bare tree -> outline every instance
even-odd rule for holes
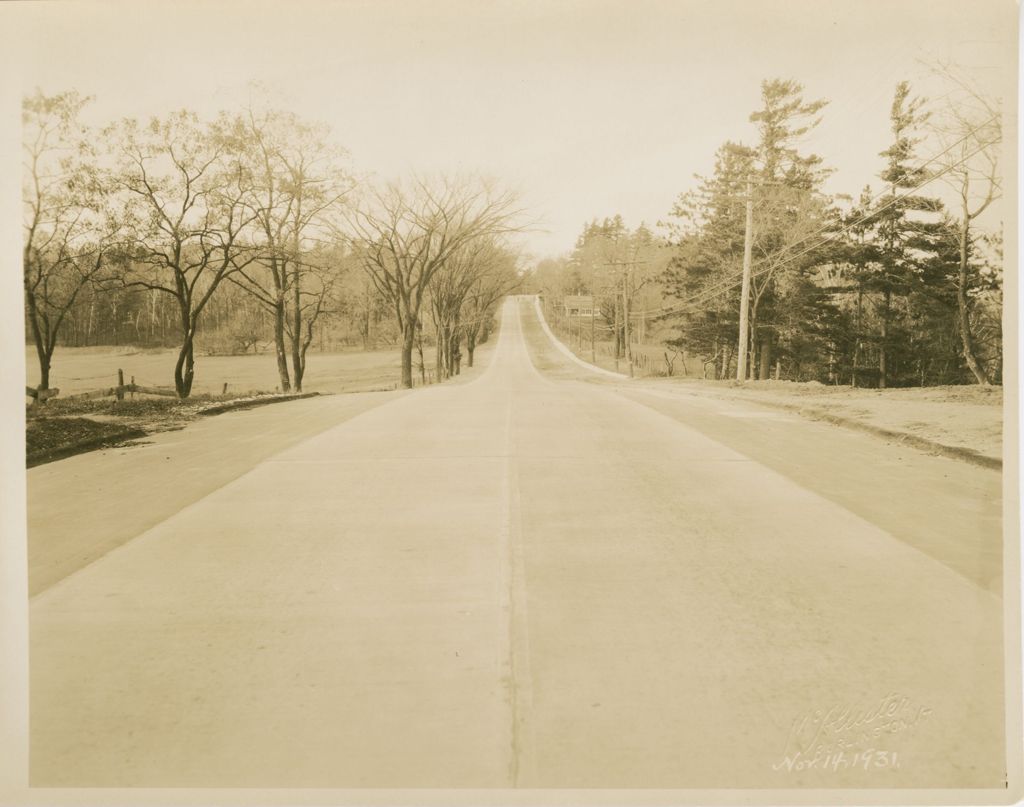
[[[482,237],[468,243],[454,253],[435,277],[430,288],[430,309],[437,336],[436,366],[439,380],[459,374],[461,357],[459,345],[465,336],[472,366],[472,353],[484,317],[493,313],[491,295],[508,286],[503,270],[511,264],[514,270],[514,255],[490,237]]]
[[[351,212],[348,219],[362,267],[393,307],[402,336],[401,355],[401,385],[409,389],[412,385],[412,356],[424,301],[430,283],[459,250],[479,239],[516,231],[515,197],[511,193],[498,191],[489,184],[448,178],[430,182],[417,178],[405,185],[394,183],[370,191],[361,205]]]
[[[385,327],[382,333],[382,320],[388,318],[390,308],[367,273],[358,269],[354,272],[346,272],[341,279],[344,285],[340,301],[358,333],[363,349],[367,350],[375,348],[381,339],[390,344],[394,345],[394,334]],[[356,261],[356,255],[351,254],[346,263],[350,260]]]
[[[273,316],[277,365],[282,390],[301,389],[305,368],[305,358],[316,320],[325,309],[326,291],[334,286],[326,266],[310,261],[310,254],[330,231],[324,221],[336,212],[354,186],[354,181],[343,165],[345,152],[329,142],[328,128],[303,121],[293,113],[273,110],[258,111],[251,107],[233,121],[231,129],[236,150],[243,155],[250,178],[246,205],[255,219],[260,259],[232,276],[232,280],[254,295]],[[291,373],[286,357],[291,353]]]
[[[430,284],[429,299],[429,308],[436,334],[436,355],[435,364],[437,379],[442,380],[459,373],[460,314],[464,299],[474,279],[474,273],[481,253],[486,245],[479,239],[465,245],[453,253],[434,277]]]
[[[467,351],[467,367],[473,367],[475,350],[482,336],[486,336],[488,327],[494,315],[497,303],[507,295],[512,293],[522,284],[522,277],[517,267],[518,255],[505,247],[495,251],[486,267],[486,271],[480,273],[474,280],[467,294],[464,305],[463,328]]]
[[[954,67],[942,64],[933,69],[956,88],[948,97],[942,113],[931,118],[933,130],[945,147],[942,170],[944,179],[953,189],[957,198],[958,267],[956,287],[957,320],[964,361],[979,384],[987,385],[991,383],[990,373],[979,357],[972,327],[973,291],[978,285],[971,263],[974,250],[975,222],[1001,195],[1000,153],[1002,142],[1000,102],[984,94],[973,82]]]
[[[803,264],[812,264],[814,255],[802,256],[814,242],[812,238],[820,229],[826,209],[825,199],[811,189],[781,185],[760,187],[760,197],[755,208],[753,246],[755,253],[751,278],[749,313],[749,337],[750,341],[748,377],[766,379],[772,362],[772,334],[761,327],[759,319],[762,304],[767,297],[784,290],[788,281],[792,281]]]
[[[202,124],[193,112],[182,111],[142,126],[130,119],[106,130],[116,165],[111,173],[114,184],[120,191],[128,264],[121,282],[127,287],[145,288],[170,295],[177,304],[180,333],[179,353],[174,372],[175,390],[182,399],[191,395],[195,364],[195,338],[199,319],[219,285],[234,272],[241,271],[256,259],[256,252],[244,239],[255,217],[245,202],[249,198],[248,175],[222,124]]]
[[[306,368],[306,354],[313,341],[317,325],[321,320],[335,317],[341,311],[337,293],[344,270],[343,246],[303,253],[302,259],[293,261],[294,276],[291,287],[293,294],[291,314],[288,320],[287,333],[292,350],[294,389],[301,391]]]
[[[34,339],[39,365],[39,390],[49,390],[51,365],[61,328],[83,289],[109,268],[115,227],[105,208],[105,193],[96,173],[94,157],[87,142],[87,133],[77,118],[87,100],[72,91],[48,97],[37,91],[22,103],[24,169],[23,176],[24,232],[23,251],[23,269],[27,319]]]

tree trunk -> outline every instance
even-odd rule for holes
[[[628,376],[633,377],[633,359],[630,341],[629,319],[630,315],[629,306],[629,301],[624,281],[623,298],[623,337],[625,356],[627,362]]]
[[[32,331],[40,368],[40,381],[37,389],[42,390],[49,389],[50,368],[53,350],[47,348],[47,341],[43,333],[43,329],[40,325],[40,316],[36,297],[30,290],[26,288],[26,297],[28,309],[28,317]],[[42,403],[37,397],[37,402]]]
[[[613,328],[614,336],[614,357],[616,364],[616,369],[618,369],[618,361],[621,355],[621,344],[619,318],[619,306],[617,301],[614,302],[614,324]]]
[[[754,298],[751,303],[748,316],[749,326],[749,330],[747,358],[747,379],[756,380],[757,376],[758,334],[758,299]]]
[[[416,330],[415,344],[418,352],[419,364],[419,368],[421,376],[421,383],[426,386],[427,380],[427,375],[423,350],[423,336],[422,327],[418,326]]]
[[[369,303],[366,308],[365,315],[361,319],[360,326],[363,348],[364,350],[368,350],[370,346],[370,321],[371,315]]]
[[[36,346],[39,363],[40,380],[36,390],[48,390],[50,387],[50,378],[53,348],[48,348],[42,343],[37,341]],[[40,404],[45,404],[45,399],[36,397],[36,402]]]
[[[458,334],[458,330],[457,327],[452,337],[451,345],[451,349],[453,373],[456,376],[460,375],[461,371],[461,361],[460,338]]]
[[[858,371],[861,346],[863,291],[863,285],[859,280],[858,285],[858,291],[855,326],[855,341],[852,362],[852,373],[851,384],[854,388],[858,386],[858,380],[857,375]]]
[[[412,355],[415,344],[416,330],[416,320],[410,317],[406,317],[402,332],[401,361],[401,386],[407,389],[411,389],[413,385],[412,372]]]
[[[769,380],[771,372],[772,350],[772,345],[773,339],[770,331],[761,338],[760,353],[760,364],[759,379],[764,380]]]
[[[46,351],[39,351],[40,373],[40,380],[38,390],[49,390],[49,383],[51,367],[51,356],[46,355]]]
[[[95,321],[95,300],[90,300],[86,332],[86,345],[89,346],[93,337],[93,332]]]
[[[115,347],[119,346],[118,314],[118,305],[115,297],[111,303],[111,312],[112,328],[113,344]]]
[[[442,335],[442,329],[439,325],[437,329],[437,337],[435,347],[435,369],[438,379],[441,380],[444,378],[445,359],[445,340]]]
[[[438,376],[447,379],[454,375],[453,355],[451,343],[452,338],[450,326],[446,326],[439,338],[439,342],[442,354],[443,376]]]
[[[467,346],[467,366],[471,369],[474,365],[474,354],[476,343],[476,335],[474,329],[467,332],[466,340]]]
[[[194,328],[188,328],[185,333],[183,341],[176,364],[174,375],[176,392],[181,400],[190,397],[194,376]]]
[[[279,297],[274,307],[274,328],[275,348],[281,391],[286,392],[291,391],[291,384],[286,354],[285,319],[286,314],[283,298]]]
[[[294,259],[293,280],[292,345],[292,373],[295,392],[301,392],[304,372],[304,352],[302,348],[302,319],[300,275],[298,252],[298,245],[296,242],[296,255]]]
[[[881,327],[879,351],[879,388],[884,390],[887,386],[887,351],[888,333],[891,305],[891,291],[886,290],[883,299],[883,305],[881,321]]]
[[[965,178],[963,217],[959,230],[959,259],[957,293],[958,321],[964,360],[979,384],[990,385],[991,381],[986,370],[976,355],[970,323],[970,315],[967,291],[968,282],[969,236],[970,219],[967,206],[966,185],[967,180]]]

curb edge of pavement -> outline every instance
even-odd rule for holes
[[[833,414],[821,409],[785,403],[763,402],[767,405],[795,412],[810,419],[825,421],[843,427],[868,433],[889,440],[893,440],[927,452],[961,460],[985,468],[1001,471],[1003,466],[1002,459],[981,453],[974,449],[944,444],[906,432],[885,428],[854,419]]]
[[[321,395],[318,391],[305,393],[287,394],[227,402],[222,404],[215,404],[198,411],[199,416],[212,416],[233,410],[251,408],[272,404],[304,399]]]
[[[841,427],[866,433],[885,440],[899,442],[933,455],[940,455],[992,470],[1002,471],[1003,459],[985,454],[970,448],[946,445],[911,433],[878,426],[863,421],[834,414],[823,409],[794,403],[754,398],[707,390],[679,390],[679,394],[712,397],[758,405],[768,408],[794,413],[810,420],[822,421]]]
[[[944,444],[906,432],[889,429],[858,420],[833,414],[823,409],[787,403],[725,394],[717,396],[796,413],[809,419],[828,422],[834,425],[871,434],[880,438],[905,444],[928,453],[941,455],[992,470],[1002,471],[1003,459],[980,453],[974,449]],[[618,379],[629,380],[629,376],[604,369],[581,359],[553,333],[547,323],[540,305],[539,296],[535,296],[534,301],[539,320],[544,331],[557,349],[579,365],[587,369]],[[697,391],[685,391],[685,394],[702,394]]]
[[[554,334],[547,322],[540,304],[540,295],[534,295],[534,305],[542,328],[555,347],[567,357],[584,368],[616,379],[629,379],[628,375],[605,369],[585,361],[579,357]]]

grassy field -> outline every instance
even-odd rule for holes
[[[193,395],[188,399],[129,394],[121,403],[111,398],[83,400],[67,398],[73,395],[115,386],[118,368],[124,371],[125,381],[153,387],[173,387],[173,370],[178,354],[173,350],[148,350],[109,348],[58,348],[51,373],[51,386],[60,389],[60,395],[43,407],[30,407],[26,427],[26,447],[29,466],[156,432],[185,427],[210,406],[263,393],[274,393],[280,386],[273,354],[197,357]],[[400,357],[397,349],[308,354],[304,391],[324,393],[364,392],[396,389],[400,376]],[[33,387],[39,379],[34,349],[26,350],[26,384]],[[477,351],[481,361],[486,361],[494,340]],[[425,352],[428,372],[434,374],[429,353]],[[414,363],[414,381],[419,384],[419,373]],[[467,369],[467,377],[475,374]]]
[[[128,348],[57,348],[51,372],[51,387],[60,388],[62,396],[98,389],[116,384],[118,368],[123,369],[127,383],[133,375],[137,383],[147,386],[173,387],[173,372],[178,353],[173,350],[141,350]],[[304,388],[309,391],[330,392],[366,391],[393,388],[399,379],[399,353],[397,349],[373,351],[356,350],[338,353],[308,353]],[[273,354],[237,356],[197,356],[193,391],[197,394],[220,394],[226,382],[229,393],[272,392],[280,386]],[[35,386],[38,381],[38,363],[32,347],[26,350],[26,385]]]
[[[173,350],[142,350],[135,348],[58,348],[51,372],[51,386],[60,389],[60,395],[44,406],[27,408],[26,445],[29,466],[160,431],[182,428],[211,409],[256,399],[263,403],[283,397],[273,395],[280,386],[273,354],[233,356],[197,356],[193,395],[185,401],[172,397],[128,394],[122,402],[113,398],[69,399],[72,395],[114,387],[121,368],[126,384],[133,378],[138,385],[173,388],[173,370],[178,354]],[[328,394],[396,390],[400,377],[400,355],[397,349],[308,354],[304,392]],[[477,349],[477,368],[463,367],[463,375],[446,383],[470,382],[486,364],[497,340],[496,335]],[[26,348],[26,386],[35,386],[38,380],[37,361],[33,347]],[[433,349],[423,349],[429,381],[435,381]],[[414,353],[414,386],[420,386],[420,375]]]

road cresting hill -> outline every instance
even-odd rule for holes
[[[534,295],[534,303],[538,318],[543,330],[556,348],[568,358],[585,369],[610,377],[618,379],[626,379],[630,377],[625,374],[608,370],[582,360],[555,335],[547,323],[541,306],[539,295]]]

